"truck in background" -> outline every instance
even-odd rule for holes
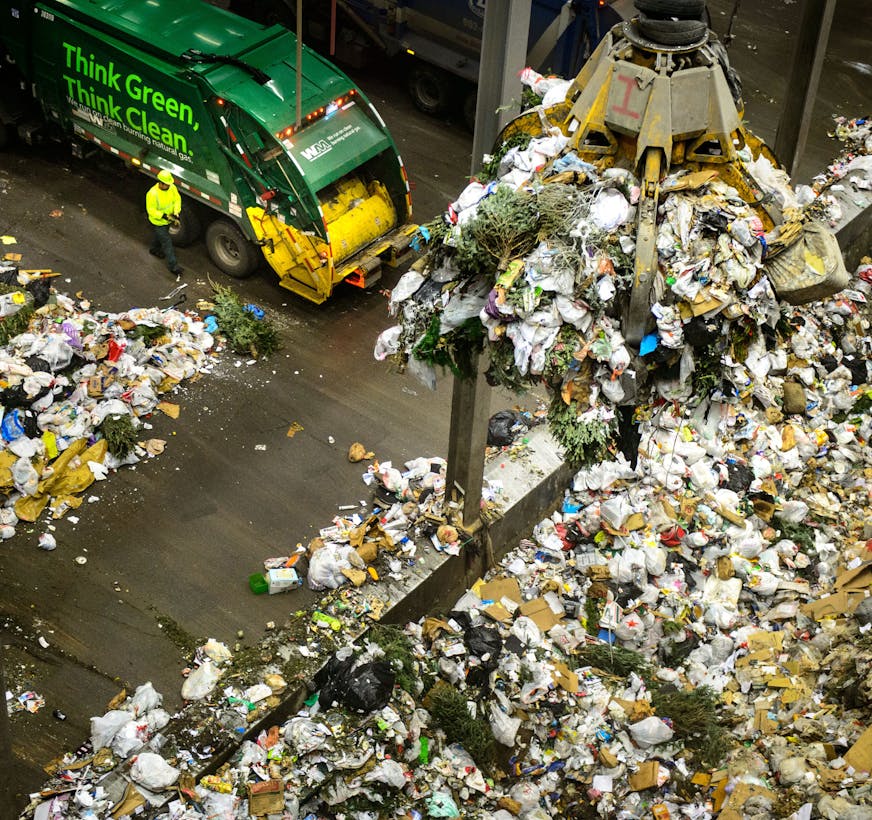
[[[485,0],[336,0],[336,18],[331,15],[332,0],[303,0],[303,38],[308,44],[351,68],[359,68],[379,52],[391,57],[402,55],[408,60],[407,85],[415,105],[426,113],[441,114],[454,107],[471,128],[474,119]],[[636,13],[631,0],[597,0],[597,39],[593,42],[571,0],[533,0],[531,10],[528,63],[533,69],[566,77],[575,76],[605,31]],[[296,0],[229,0],[231,10],[262,23],[278,21],[296,27]]]
[[[296,37],[280,26],[265,27],[196,0],[0,0],[0,131],[4,138],[15,130],[29,142],[48,136],[70,141],[78,151],[102,149],[153,178],[162,168],[171,171],[187,201],[175,240],[181,246],[194,241],[204,227],[208,253],[218,268],[233,277],[249,276],[264,258],[278,275],[281,285],[313,302],[324,302],[342,280],[363,287],[376,282],[383,264],[394,264],[407,249],[416,228],[411,222],[411,201],[405,168],[384,122],[363,93],[345,74],[309,48],[302,47],[301,76],[295,70]]]

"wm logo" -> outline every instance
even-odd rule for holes
[[[325,140],[321,140],[300,152],[306,160],[311,161],[332,150],[332,146]]]

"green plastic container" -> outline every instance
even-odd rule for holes
[[[263,594],[267,592],[269,587],[265,577],[260,573],[249,575],[249,587],[254,594]]]

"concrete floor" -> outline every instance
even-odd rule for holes
[[[177,625],[180,633],[233,643],[242,628],[246,642],[257,642],[267,621],[279,621],[315,596],[307,590],[272,597],[251,595],[246,579],[264,560],[310,538],[336,514],[338,505],[369,497],[359,467],[344,458],[348,445],[358,439],[381,458],[398,462],[421,455],[445,455],[451,382],[445,379],[434,394],[372,359],[374,336],[390,323],[383,295],[346,288],[318,308],[280,289],[269,271],[233,287],[247,300],[262,305],[279,328],[284,348],[269,360],[250,365],[228,353],[213,373],[183,388],[172,398],[181,405],[180,419],[155,418],[153,435],[169,441],[165,454],[91,488],[99,500],[78,509],[79,523],[57,522],[57,550],[47,554],[36,547],[44,524],[21,528],[15,538],[0,545],[0,637],[6,646],[7,685],[17,693],[30,688],[45,696],[46,707],[34,715],[18,714],[11,719],[15,762],[11,776],[20,801],[43,782],[42,764],[88,737],[90,716],[100,714],[121,685],[152,681],[170,710],[178,705],[185,656],[160,622]],[[98,309],[114,311],[156,303],[176,283],[146,251],[148,232],[141,209],[147,182],[108,160],[75,162],[59,151],[21,149],[0,155],[0,233],[17,236],[26,267],[49,267],[62,273],[56,287],[71,293],[81,291]],[[467,181],[471,137],[460,124],[424,116],[412,108],[392,68],[376,67],[354,76],[386,119],[410,173],[418,221],[426,221],[445,208]],[[796,0],[742,5],[730,57],[744,79],[747,123],[764,139],[772,141],[787,85],[784,76],[799,12]],[[806,181],[838,151],[826,135],[832,113],[859,116],[870,112],[868,37],[872,27],[866,0],[842,0],[838,6],[812,131],[797,181]],[[210,293],[208,275],[222,282],[201,246],[180,250],[190,306]],[[733,0],[709,0],[715,30],[723,35]],[[291,439],[285,434],[294,421],[304,428]],[[492,409],[506,406],[512,399],[498,395]],[[51,716],[55,708],[68,715],[64,722]],[[389,289],[397,273],[382,282]],[[86,554],[84,567],[73,560]]]

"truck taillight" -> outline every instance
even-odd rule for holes
[[[293,125],[276,132],[276,137],[280,140],[287,139],[304,127],[324,117],[333,113],[348,104],[352,102],[357,93],[356,89],[350,89],[347,93],[336,98],[325,106],[316,109],[309,113],[303,118],[299,127]]]

